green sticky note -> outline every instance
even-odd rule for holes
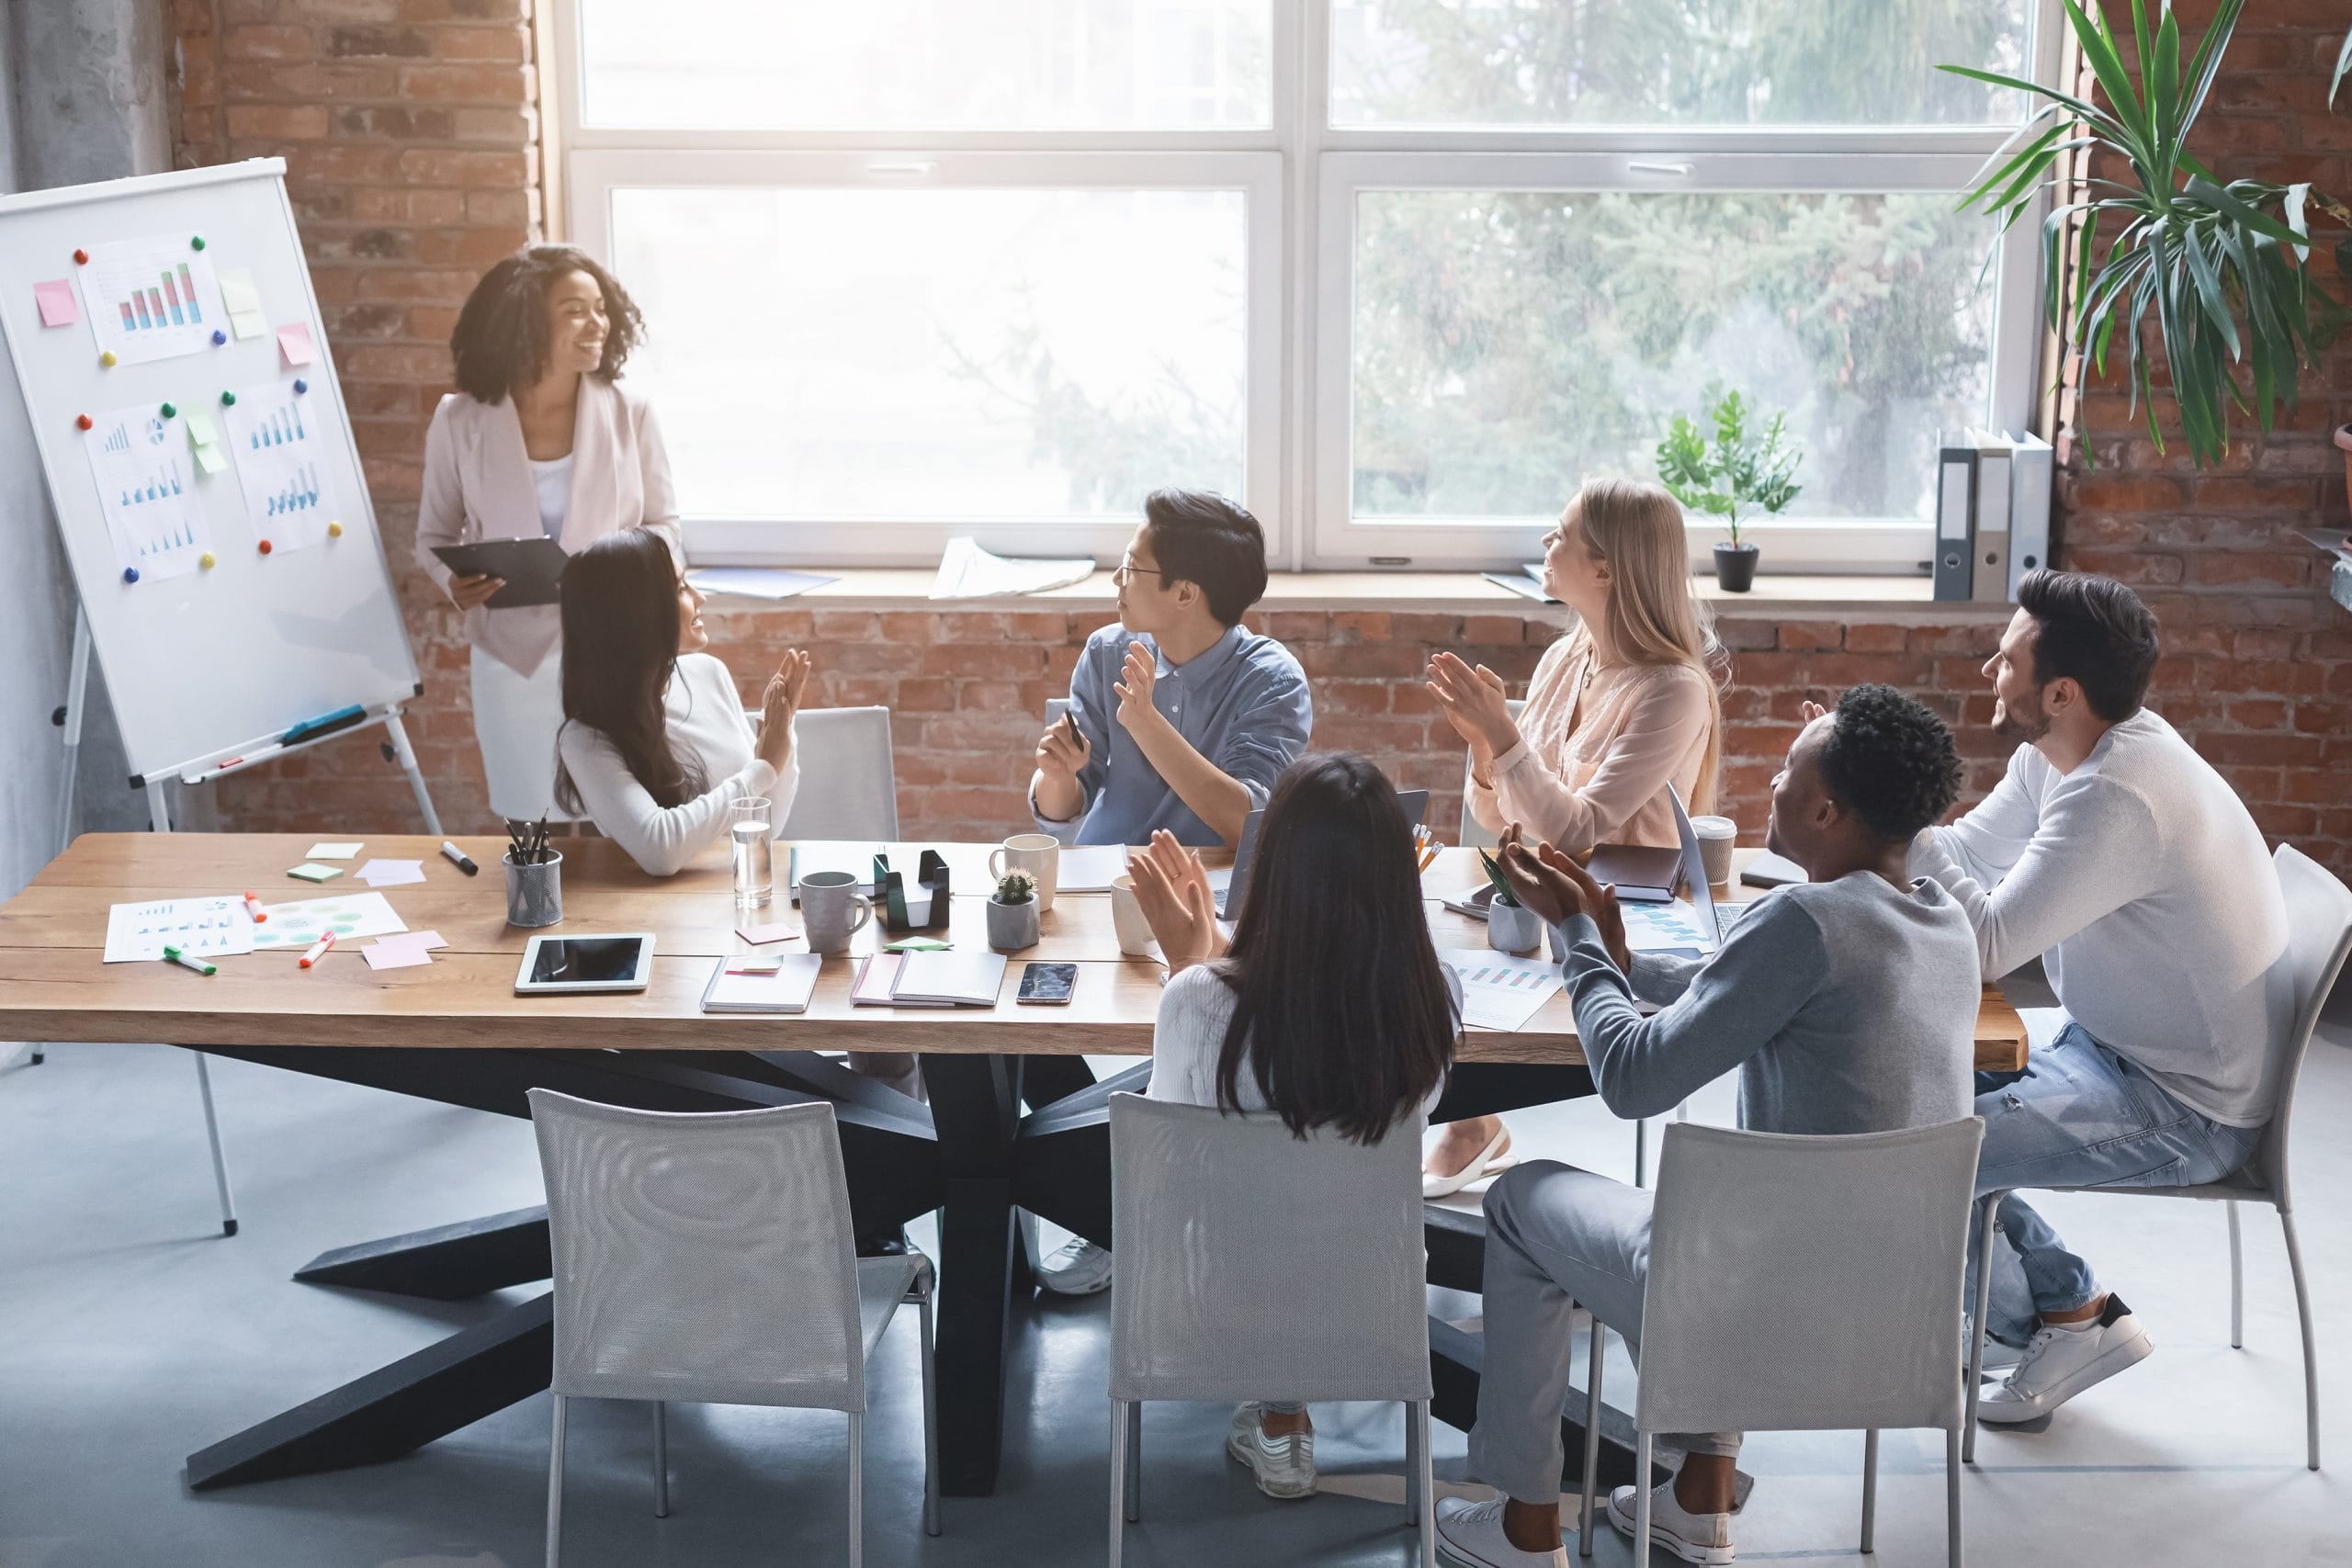
[[[322,884],[343,874],[342,868],[308,863],[288,869],[287,875],[318,884]]]
[[[221,472],[225,466],[225,458],[219,446],[208,444],[197,446],[192,455],[198,468],[203,473],[213,474]]]
[[[198,407],[192,407],[186,412],[184,422],[192,446],[201,447],[214,444],[218,439],[218,433],[210,419],[209,412]]]
[[[944,951],[952,950],[953,943],[927,938],[917,937],[905,939],[886,944],[883,951],[894,953]]]

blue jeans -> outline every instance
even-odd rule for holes
[[[2212,1121],[2178,1101],[2138,1067],[2070,1020],[2051,1045],[2016,1074],[1978,1073],[1975,1110],[1986,1123],[1975,1191],[2009,1191],[1998,1208],[1997,1224],[2009,1245],[1996,1248],[1986,1329],[1996,1338],[2021,1347],[2036,1329],[2041,1314],[2078,1310],[2101,1293],[2087,1261],[2066,1249],[2055,1231],[2012,1190],[2061,1186],[2176,1187],[2216,1180],[2240,1168],[2256,1149],[2261,1129],[2236,1127]],[[1977,1242],[1972,1226],[1967,1301],[1973,1309]]]

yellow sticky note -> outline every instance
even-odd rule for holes
[[[321,841],[312,845],[305,853],[309,861],[338,861],[355,859],[363,847],[364,841]]]
[[[221,269],[217,275],[224,309],[232,313],[243,311],[258,313],[262,309],[258,292],[248,269]]]

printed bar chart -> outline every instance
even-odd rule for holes
[[[184,443],[175,440],[176,420],[164,420],[146,405],[97,417],[84,440],[119,566],[137,572],[140,581],[172,577],[197,570],[211,541],[202,500],[185,464]]]
[[[99,349],[115,353],[123,364],[152,361],[209,348],[212,322],[222,319],[218,285],[209,259],[190,249],[187,235],[129,240],[94,247],[84,284],[92,304],[87,315]]]
[[[228,443],[235,459],[250,517],[258,538],[269,540],[273,553],[322,544],[330,522],[339,520],[339,501],[305,394],[296,394],[283,382],[240,390],[236,402],[225,410]]]

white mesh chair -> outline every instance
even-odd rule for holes
[[[2223,1201],[2227,1206],[2231,1264],[2231,1346],[2243,1348],[2242,1249],[2237,1205],[2241,1201],[2269,1204],[2280,1219],[2296,1297],[2305,1378],[2308,1469],[2320,1469],[2318,1392],[2312,1318],[2291,1205],[2289,1142],[2294,1093],[2320,1013],[2352,951],[2352,889],[2291,846],[2279,845],[2273,858],[2288,915],[2289,943],[2266,976],[2271,1081],[2277,1085],[2276,1111],[2245,1166],[2218,1181],[2194,1186],[2059,1188],[2057,1191]],[[1973,1462],[1996,1211],[2006,1191],[1996,1191],[1981,1200],[1976,1297],[1971,1332],[1965,1459]]]
[[[553,1406],[546,1563],[560,1563],[567,1401],[577,1396],[642,1401],[653,1404],[655,1516],[668,1515],[665,1403],[682,1401],[841,1410],[848,1415],[849,1563],[862,1562],[862,1434],[865,1364],[902,1301],[920,1305],[925,1448],[925,1532],[939,1534],[931,1266],[922,1257],[854,1258],[851,1214],[832,1106],[823,1103],[700,1115],[611,1108],[537,1088],[528,1091],[547,1189],[554,1285]]]
[[[795,801],[776,832],[785,840],[865,840],[896,842],[899,831],[889,712],[886,706],[804,709],[796,716],[795,737],[802,773]],[[746,711],[755,732],[762,717],[757,708]]]
[[[1649,1476],[1656,1432],[1864,1429],[1860,1551],[1873,1551],[1879,1429],[1939,1427],[1947,1433],[1948,1557],[1952,1568],[1963,1562],[1960,1487],[1962,1400],[1950,1349],[1960,1331],[1962,1269],[1982,1122],[1973,1116],[1935,1126],[1851,1136],[1797,1136],[1682,1124],[1668,1127],[1662,1145],[1640,1337],[1635,1476]],[[1591,1555],[1603,1326],[1594,1322],[1578,1553]],[[1650,1557],[1650,1487],[1639,1485],[1634,1562],[1645,1568]]]
[[[1140,1519],[1142,1401],[1399,1401],[1405,1404],[1408,1516],[1419,1529],[1419,1562],[1436,1563],[1428,1425],[1431,1394],[1418,1139],[1397,1134],[1369,1148],[1326,1136],[1297,1140],[1272,1115],[1245,1117],[1120,1093],[1111,1099],[1114,1260],[1110,1378],[1112,1414],[1110,1564],[1120,1564],[1125,1522]]]

